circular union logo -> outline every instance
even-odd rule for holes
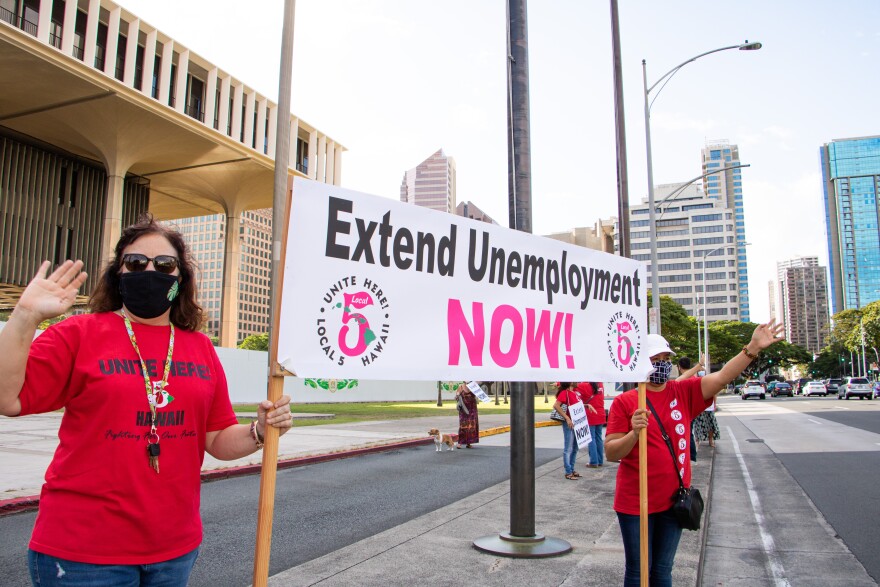
[[[339,280],[328,288],[322,299],[320,314],[316,320],[316,330],[317,342],[327,359],[343,366],[347,360],[358,360],[365,366],[369,366],[380,357],[385,349],[389,334],[389,303],[386,292],[373,280],[359,276],[350,276]]]
[[[606,338],[608,354],[611,362],[618,371],[622,372],[631,371],[635,369],[641,346],[641,330],[637,320],[629,312],[617,311],[606,322]]]

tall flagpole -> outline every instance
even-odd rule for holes
[[[511,429],[510,532],[480,537],[472,543],[478,549],[492,554],[520,558],[535,558],[559,555],[572,551],[571,545],[563,540],[545,537],[535,532],[535,465],[534,442],[534,383],[511,382]],[[526,0],[507,0],[508,53],[507,57],[508,79],[508,148],[509,228],[532,233],[528,56]]]
[[[281,283],[283,275],[283,258],[289,212],[289,167],[292,79],[295,0],[285,0],[282,35],[276,138],[273,202],[273,247],[271,264],[270,317],[271,331],[269,352],[268,399],[274,403],[283,395],[284,377],[277,364]],[[272,426],[266,426],[264,432],[264,441],[253,577],[253,587],[266,587],[268,578],[277,466],[279,430]]]

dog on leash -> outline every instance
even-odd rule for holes
[[[452,435],[448,434],[441,434],[438,429],[434,428],[428,431],[429,436],[433,437],[436,448],[436,452],[441,452],[443,444],[447,446],[447,450],[455,450],[456,446]]]

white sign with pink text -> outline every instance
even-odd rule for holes
[[[641,262],[397,201],[298,178],[294,182],[281,297],[278,362],[299,377],[409,380],[568,381],[644,381],[652,367],[640,349],[647,333],[646,268]]]

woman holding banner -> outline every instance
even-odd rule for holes
[[[0,336],[0,412],[8,417],[64,410],[56,453],[48,469],[28,553],[30,571],[34,585],[158,585],[186,585],[203,538],[199,511],[200,471],[205,452],[221,460],[233,460],[258,451],[267,425],[285,432],[292,426],[288,397],[259,403],[257,420],[250,425],[238,424],[230,402],[224,372],[210,339],[198,330],[204,315],[196,300],[195,269],[181,235],[147,217],[123,230],[113,258],[105,268],[89,301],[92,313],[68,317],[34,338],[39,323],[67,312],[86,279],[82,261],[67,261],[50,273],[50,262],[44,262],[21,296]]]
[[[641,350],[649,357],[654,368],[646,385],[648,409],[638,409],[638,391],[634,389],[619,395],[613,402],[608,420],[605,449],[608,460],[619,461],[614,502],[623,539],[626,561],[624,586],[640,586],[640,511],[638,437],[641,430],[645,429],[647,437],[648,511],[648,549],[650,585],[664,587],[672,585],[672,568],[682,530],[672,512],[673,498],[679,487],[679,475],[685,487],[690,487],[691,474],[688,446],[690,421],[713,402],[716,395],[745,370],[761,351],[780,339],[783,326],[772,322],[756,327],[749,343],[719,371],[703,377],[693,377],[680,381],[670,381],[672,349],[661,335],[648,334]],[[671,454],[661,432],[661,427],[671,440],[675,456]]]
[[[463,445],[468,449],[473,448],[472,445],[479,442],[479,425],[477,407],[477,397],[468,389],[466,384],[460,384],[456,392],[456,396],[459,418],[459,429],[457,442],[460,449]]]

